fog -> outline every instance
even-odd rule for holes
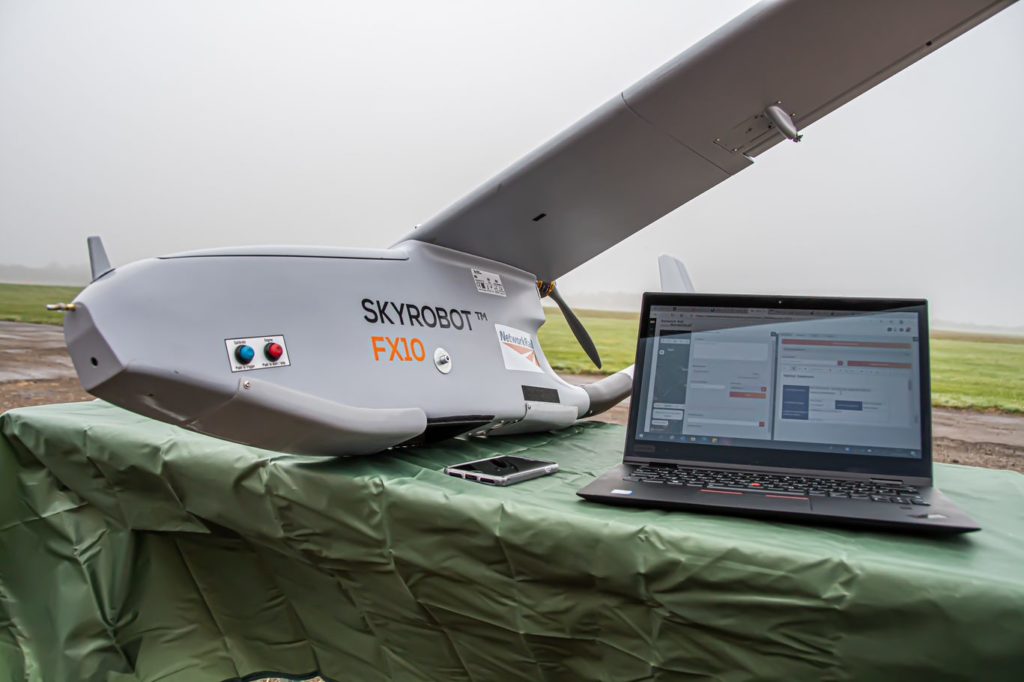
[[[84,263],[86,234],[101,234],[114,264],[180,250],[231,244],[275,243],[384,247],[738,13],[748,2],[696,1],[336,2],[184,1],[170,2],[67,2],[0,0],[0,263],[31,266]],[[1024,7],[1016,5],[805,130],[802,144],[779,144],[739,174],[566,276],[559,283],[566,297],[657,289],[656,256],[667,251],[682,258],[702,291],[911,296],[931,298],[935,318],[965,323],[1024,326],[1024,188],[1018,164],[1024,150]]]

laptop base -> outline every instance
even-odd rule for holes
[[[952,535],[980,530],[979,526],[935,488],[919,488],[919,494],[926,502],[926,506],[826,497],[812,497],[794,494],[713,490],[698,486],[647,483],[628,479],[641,464],[624,463],[595,480],[577,492],[579,496],[589,501],[615,505],[684,510],[775,519],[785,521],[860,527],[881,530],[933,535]]]

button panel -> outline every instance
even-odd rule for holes
[[[232,372],[237,372],[285,366],[290,365],[289,356],[283,335],[270,335],[268,336],[227,339],[225,343]]]

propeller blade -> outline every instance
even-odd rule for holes
[[[575,337],[583,349],[591,360],[599,369],[603,366],[599,354],[593,341],[583,325],[556,289],[553,287],[548,295],[553,299],[560,309]]]

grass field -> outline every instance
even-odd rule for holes
[[[933,334],[931,347],[933,404],[946,407],[1024,413],[1024,338],[989,336],[939,332]],[[605,374],[633,364],[638,323],[637,314],[600,311],[577,311],[601,352]],[[47,303],[71,301],[79,289],[72,287],[39,286],[0,284],[0,320],[54,324],[62,324],[63,314],[47,312],[44,307]],[[546,309],[548,318],[540,333],[541,344],[551,364],[561,372],[577,374],[597,371],[582,352],[557,309]]]
[[[81,287],[44,286],[30,285],[0,284],[0,320],[33,323],[62,325],[63,313],[49,312],[45,310],[45,304],[60,302],[70,302],[79,291]]]
[[[944,407],[1024,413],[1024,338],[937,332],[931,338],[932,397],[934,405]],[[637,314],[597,311],[577,311],[600,351],[605,372],[613,372],[634,362],[635,342],[638,330]],[[548,320],[540,332],[541,345],[549,361],[557,370],[578,374],[598,371],[583,353],[557,309],[545,308]]]

